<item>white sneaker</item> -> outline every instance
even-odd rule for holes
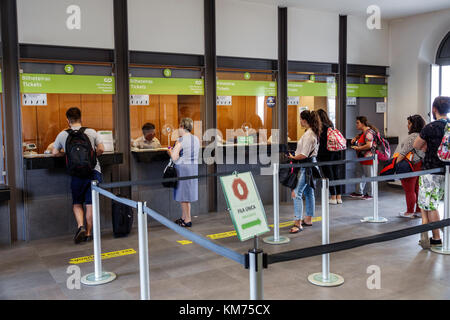
[[[336,199],[334,200],[330,199],[329,202],[329,204],[336,205],[338,204],[336,203],[338,203]]]
[[[422,216],[423,215],[419,212],[415,212],[417,213],[414,213],[414,216],[418,218],[421,218]]]
[[[415,216],[414,214],[405,214],[404,212],[400,212],[399,214],[399,218],[400,217],[411,219],[416,217]]]
[[[343,203],[342,199],[337,199],[337,203],[339,204],[343,204]]]

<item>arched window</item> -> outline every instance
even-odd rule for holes
[[[436,59],[436,64],[431,66],[431,101],[432,103],[437,96],[450,96],[450,31],[444,38],[439,47],[437,52]]]

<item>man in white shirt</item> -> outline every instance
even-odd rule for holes
[[[141,149],[154,149],[162,147],[158,139],[156,138],[155,133],[155,125],[151,123],[146,123],[142,128],[143,136],[140,137],[136,139],[133,143],[133,147]]]
[[[100,165],[97,158],[96,166],[92,172],[92,176],[88,178],[82,178],[75,176],[71,176],[71,187],[73,203],[73,211],[78,225],[78,229],[73,240],[76,244],[85,241],[92,241],[92,206],[91,183],[94,179],[102,183],[102,178]],[[96,156],[100,156],[104,151],[104,147],[101,135],[94,130],[89,128],[85,128],[84,133],[89,139],[92,148],[95,152]],[[65,130],[58,134],[53,146],[52,153],[56,157],[65,155],[66,149],[66,143],[70,133]],[[82,129],[81,116],[81,110],[75,107],[69,109],[66,113],[69,126],[73,131],[78,131]],[[86,228],[84,225],[84,215],[83,204],[86,204]]]

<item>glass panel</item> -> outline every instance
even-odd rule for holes
[[[111,76],[111,66],[102,66],[70,65],[51,63],[38,64],[25,62],[20,65],[23,72],[21,76],[23,149],[24,156],[34,156],[38,154],[50,153],[54,141],[59,132],[68,128],[68,124],[65,113],[70,107],[78,107],[82,114],[82,125],[100,131],[113,131],[113,114],[114,80]],[[112,142],[106,146],[106,151],[114,151]]]
[[[222,135],[223,143],[232,144],[234,143],[241,144],[264,143],[271,142],[272,115],[272,110],[276,105],[276,83],[274,76],[271,72],[248,72],[240,70],[241,71],[221,71],[217,72],[217,126]]]
[[[442,66],[442,84],[441,82],[442,88],[442,96],[445,96],[450,97],[450,66]],[[450,114],[448,114],[448,116],[449,118]]]
[[[174,143],[176,139],[175,131],[179,126],[180,120],[184,118],[191,118],[194,122],[193,132],[202,142],[201,104],[203,103],[204,87],[200,69],[191,69],[136,67],[130,67],[131,76],[130,83],[130,118],[131,142],[132,150],[166,148]]]
[[[315,111],[322,109],[326,111],[333,122],[336,126],[336,78],[331,75],[314,75],[298,73],[290,73],[288,77],[288,93],[289,97],[288,102],[288,141],[298,141],[306,130],[300,125],[300,113],[305,110]]]
[[[431,113],[432,105],[436,97],[438,97],[440,92],[440,66],[438,65],[431,65],[431,96],[430,111],[430,115]]]

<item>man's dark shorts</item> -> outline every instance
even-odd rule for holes
[[[97,180],[98,182],[102,182],[102,175],[99,171],[94,170],[91,178],[81,178],[73,176],[71,178],[71,185],[73,204],[88,204],[88,205],[92,204],[91,183],[93,180]]]

